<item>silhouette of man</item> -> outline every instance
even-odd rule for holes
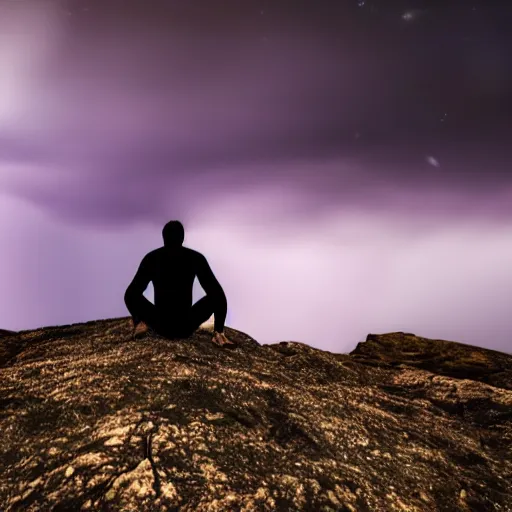
[[[182,223],[174,219],[165,225],[162,232],[164,246],[149,252],[142,260],[134,278],[126,290],[124,298],[126,306],[132,316],[134,332],[133,338],[145,332],[150,328],[158,334],[168,338],[185,338],[191,336],[199,326],[214,314],[214,329],[212,341],[219,345],[234,345],[224,334],[224,325],[227,312],[227,303],[224,291],[212,271],[206,259],[201,253],[183,246],[184,230]],[[206,295],[192,306],[192,293],[193,283],[196,276]],[[151,280],[153,282],[154,292],[154,304],[144,297],[143,293]]]

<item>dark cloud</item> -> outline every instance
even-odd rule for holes
[[[361,1],[224,1],[150,2],[121,0],[49,2],[0,2],[0,207],[3,297],[0,327],[18,329],[127,314],[121,299],[142,255],[161,243],[161,227],[172,217],[184,221],[187,243],[205,253],[226,289],[230,305],[228,323],[266,342],[293,338],[336,351],[349,350],[369,332],[410,331],[423,335],[503,347],[509,338],[511,179],[511,112],[510,7],[495,2],[475,3],[477,12],[465,3],[448,1],[432,7],[425,2]],[[421,14],[404,20],[405,9],[417,9]]]
[[[27,23],[26,40],[17,36],[3,53],[4,63],[17,62],[27,43],[46,47],[18,69],[7,84],[13,97],[3,123],[0,105],[0,158],[5,162],[36,167],[37,178],[17,178],[5,186],[51,209],[86,222],[114,222],[163,215],[171,203],[184,214],[202,201],[201,183],[228,195],[231,187],[247,187],[256,182],[293,182],[298,191],[304,176],[294,172],[294,162],[309,162],[309,172],[314,179],[304,187],[321,202],[365,207],[367,195],[378,194],[378,184],[386,183],[400,190],[433,189],[467,192],[469,204],[510,184],[510,150],[506,142],[512,112],[510,46],[495,11],[489,8],[476,18],[469,8],[428,9],[415,26],[403,26],[400,5],[374,4],[370,14],[356,5],[321,2],[312,7],[306,3],[219,3],[193,2],[181,5],[157,2],[149,9],[139,2],[108,2],[103,5],[72,1],[51,12],[40,9],[16,23]],[[360,173],[356,180],[367,193],[362,195],[346,177],[351,173]],[[371,203],[394,209],[385,196]],[[436,169],[425,161],[432,154],[440,164]],[[56,187],[53,172],[67,176]],[[339,165],[321,164],[338,160]]]

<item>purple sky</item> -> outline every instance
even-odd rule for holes
[[[512,9],[503,2],[446,2],[435,8],[411,1],[203,1],[0,1],[0,280],[4,291],[0,299],[0,328],[18,330],[128,315],[122,297],[143,255],[161,245],[161,229],[168,220],[180,219],[186,227],[185,245],[205,253],[228,298],[227,325],[245,331],[264,343],[291,339],[336,352],[348,352],[368,334],[400,330],[512,352],[512,323],[509,310],[512,303],[512,41]]]

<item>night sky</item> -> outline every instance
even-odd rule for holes
[[[122,296],[145,253],[162,245],[161,229],[168,220],[181,219],[186,231],[184,245],[203,252],[225,290],[228,301],[227,325],[248,333],[262,343],[293,340],[336,352],[348,352],[369,333],[402,331],[512,352],[512,6],[501,0],[423,2],[383,0],[239,1],[194,0],[0,1],[0,286],[0,328],[18,330],[128,315]],[[197,284],[195,300],[203,294]]]

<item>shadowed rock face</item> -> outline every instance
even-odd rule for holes
[[[262,346],[243,333],[226,327],[228,337],[239,344],[235,350],[213,346],[210,334],[199,329],[190,339],[172,341],[150,334],[138,340],[130,340],[130,319],[120,318],[20,332],[0,339],[0,426],[3,441],[0,448],[0,502],[2,511],[91,510],[156,511],[415,511],[512,511],[512,356],[448,341],[431,340],[402,333],[371,335],[350,354],[332,354],[294,341]]]

